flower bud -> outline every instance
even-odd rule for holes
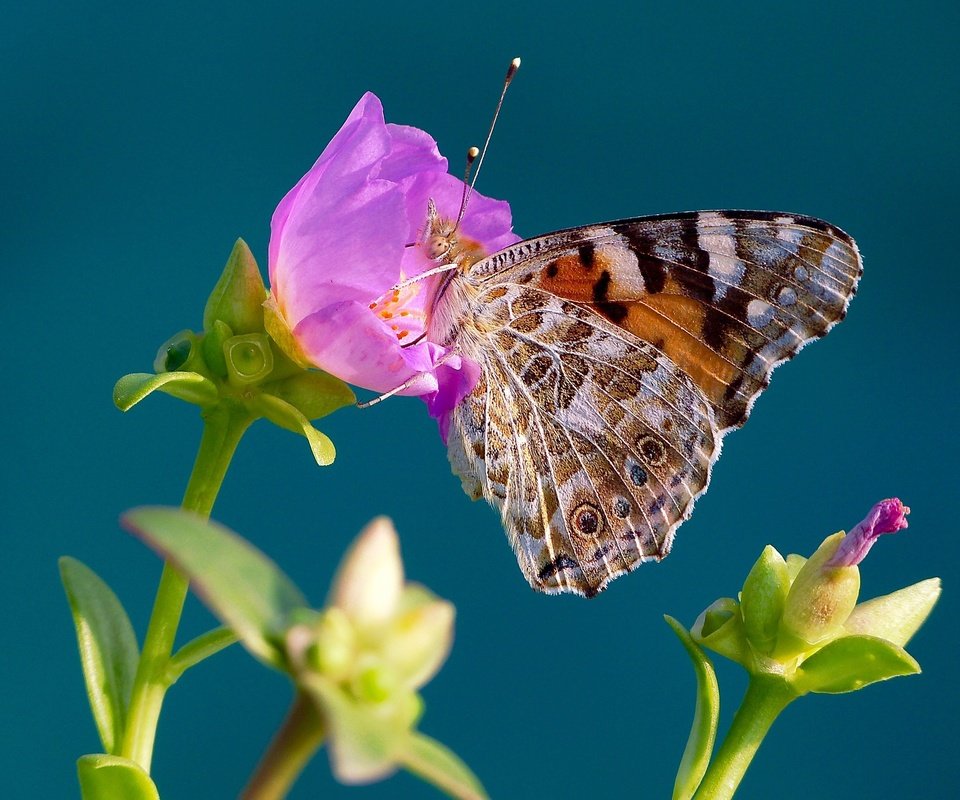
[[[831,567],[829,563],[836,553],[844,534],[840,532],[827,538],[801,568],[788,593],[780,626],[780,634],[776,655],[783,657],[801,652],[828,639],[840,631],[856,604],[860,587],[860,576],[857,566]]]
[[[310,652],[310,663],[313,668],[334,680],[341,680],[346,677],[353,666],[356,655],[356,633],[345,612],[333,606],[323,611],[316,629],[316,641]]]
[[[223,342],[223,351],[230,381],[235,384],[243,385],[261,382],[273,371],[274,359],[269,337],[264,333],[255,333],[232,337]]]
[[[777,632],[787,595],[790,588],[790,580],[786,562],[777,550],[771,546],[767,545],[745,580],[741,594],[740,607],[746,637],[755,650],[767,656],[773,651],[776,642]]]
[[[781,624],[777,653],[782,656],[799,653],[840,633],[856,604],[860,586],[859,565],[880,535],[895,532],[907,527],[906,515],[910,512],[899,499],[893,498],[876,503],[866,517],[845,535],[841,532],[827,538],[799,571],[788,594]]]
[[[356,539],[342,561],[337,573],[331,595],[331,605],[341,608],[355,624],[370,626],[387,622],[394,614],[400,599],[404,578],[397,534],[391,521],[385,517],[378,517],[371,522]]]
[[[750,669],[752,661],[739,608],[736,601],[731,598],[720,598],[703,611],[691,629],[690,634],[696,642]]]
[[[186,369],[192,359],[197,340],[196,334],[189,330],[183,330],[173,336],[161,345],[155,358],[153,366],[156,373],[174,372]]]

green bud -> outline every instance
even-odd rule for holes
[[[204,329],[209,332],[217,320],[224,322],[237,334],[264,332],[263,310],[262,305],[266,299],[267,293],[255,259],[244,241],[238,238],[229,257],[223,272],[207,301],[203,317]]]
[[[845,534],[841,532],[827,538],[801,568],[792,585],[786,599],[775,656],[785,658],[809,650],[839,633],[856,605],[860,587],[859,569],[855,566],[827,567]]]
[[[785,560],[790,583],[791,585],[807,560],[805,557],[797,554],[789,554]]]
[[[311,667],[332,679],[337,681],[345,679],[353,668],[356,657],[356,633],[346,614],[340,609],[333,607],[323,611],[316,626],[316,641],[309,655]]]
[[[698,643],[740,664],[749,669],[753,661],[747,641],[740,610],[736,601],[731,598],[721,598],[709,606],[697,619],[690,631],[692,638]]]
[[[232,337],[223,343],[223,351],[230,381],[235,384],[244,385],[261,382],[272,372],[274,360],[273,353],[267,334],[254,333]]]
[[[179,332],[162,344],[158,351],[153,364],[154,370],[157,374],[168,372],[183,371],[189,371],[189,365],[194,359],[197,336],[191,330],[184,330]]]
[[[227,378],[228,370],[224,353],[224,343],[234,335],[233,330],[224,322],[218,319],[214,321],[210,329],[205,333],[202,344],[204,358],[211,372],[220,378]]]
[[[369,665],[361,669],[353,682],[353,691],[356,697],[363,701],[374,703],[381,703],[389,697],[399,688],[400,684],[397,674],[390,666],[378,661],[372,661]]]
[[[740,607],[746,637],[755,650],[765,655],[772,653],[776,641],[777,633],[786,598],[790,588],[790,580],[786,562],[776,549],[767,545],[745,580],[741,594]]]

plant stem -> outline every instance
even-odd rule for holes
[[[169,684],[168,665],[188,588],[188,580],[169,564],[165,564],[163,570],[134,682],[121,755],[136,762],[149,773],[159,717],[164,697]],[[209,515],[236,447],[253,418],[240,406],[225,400],[204,414],[204,428],[198,452],[181,507],[205,516]]]
[[[795,690],[780,676],[751,676],[745,696],[735,716],[730,729],[720,749],[712,760],[695,796],[695,800],[727,800],[733,796],[769,728],[783,709],[798,696]]]
[[[285,720],[243,792],[240,796],[241,800],[280,800],[285,797],[303,769],[324,738],[323,726],[312,700],[303,693],[298,692]]]

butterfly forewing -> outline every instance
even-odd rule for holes
[[[705,490],[723,432],[742,424],[774,368],[843,318],[862,270],[854,241],[829,223],[798,215],[766,212],[714,211],[632,219],[567,230],[521,242],[480,261],[454,277],[443,316],[455,321],[451,338],[460,352],[480,365],[483,376],[475,389],[453,412],[448,440],[451,463],[471,497],[484,496],[498,509],[525,576],[536,589],[595,595],[614,577],[669,552],[676,527],[690,515],[695,499]]]
[[[858,251],[849,236],[827,222],[797,215],[774,212],[708,211],[619,221],[560,232],[521,242],[475,265],[476,279],[489,282],[515,282],[539,287],[586,306],[663,351],[696,382],[716,410],[721,429],[742,425],[757,394],[767,385],[772,368],[793,356],[806,342],[822,336],[843,317],[862,270]]]

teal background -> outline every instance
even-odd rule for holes
[[[596,601],[536,596],[522,579],[493,512],[463,496],[422,403],[401,397],[364,412],[349,408],[321,423],[340,451],[333,468],[315,468],[304,440],[260,422],[244,439],[214,513],[272,555],[319,605],[344,546],[372,515],[389,513],[401,532],[408,574],[457,604],[457,641],[447,666],[427,688],[423,730],[452,746],[479,773],[494,798],[667,797],[692,716],[694,675],[661,615],[668,612],[689,625],[714,598],[735,593],[764,544],[809,554],[826,534],[854,525],[876,499],[898,494],[913,508],[908,532],[881,540],[862,569],[864,598],[934,575],[944,577],[944,598],[910,647],[926,672],[841,697],[808,697],[787,710],[762,748],[742,788],[742,797],[946,797],[958,783],[956,448],[957,360],[958,10],[957,3],[864,4],[479,4],[165,3],[91,2],[11,5],[0,28],[0,241],[5,283],[3,518],[3,796],[75,797],[74,758],[100,748],[84,697],[69,614],[58,581],[55,558],[68,552],[92,566],[117,590],[142,636],[160,570],[155,555],[117,528],[118,514],[139,503],[179,503],[201,429],[196,409],[158,394],[124,416],[111,405],[112,384],[124,373],[149,370],[157,347],[178,329],[200,326],[202,306],[237,236],[247,239],[265,270],[271,210],[314,160],[365,89],[381,96],[389,119],[428,129],[457,170],[467,145],[481,143],[508,59],[525,58],[480,179],[482,192],[511,201],[516,231],[525,235],[617,217],[703,208],[744,207],[795,211],[827,218],[857,237],[867,268],[847,321],[777,374],[746,428],[728,438],[711,487],[667,561],[620,580]],[[290,692],[285,680],[234,648],[190,672],[169,694],[159,730],[154,776],[165,798],[235,797],[285,711]],[[291,797],[403,798],[435,794],[405,774],[368,788],[339,787],[323,753],[307,769]],[[736,668],[719,662],[725,725],[745,682]],[[212,625],[210,615],[191,598],[181,640]]]

